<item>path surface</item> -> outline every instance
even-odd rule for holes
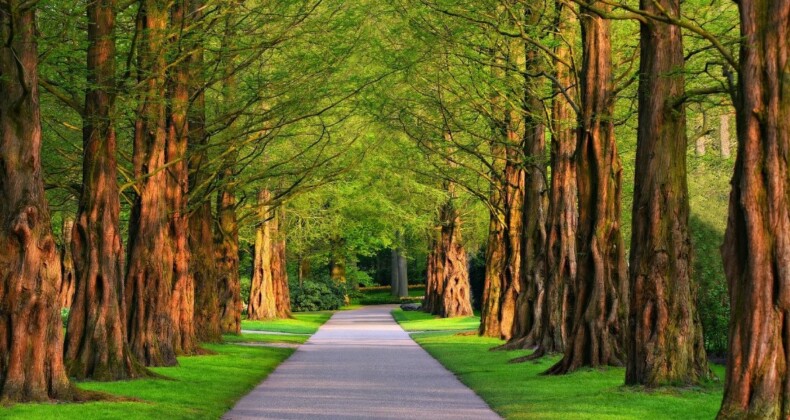
[[[272,374],[225,415],[225,419],[408,419],[414,418],[437,419],[501,419],[482,400],[413,341],[391,317],[390,312],[395,306],[388,305],[338,312],[287,360],[278,367]]]

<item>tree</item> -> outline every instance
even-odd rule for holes
[[[251,280],[250,297],[247,310],[249,320],[261,320],[277,318],[274,279],[272,264],[274,250],[272,234],[272,226],[277,223],[273,216],[272,205],[272,196],[270,190],[262,189],[258,195],[259,214],[254,246],[253,269]]]
[[[115,0],[89,2],[87,6],[89,39],[88,56],[88,89],[85,96],[83,139],[83,185],[73,234],[70,243],[74,258],[75,288],[74,302],[71,308],[66,337],[65,354],[69,374],[79,379],[114,380],[133,378],[146,374],[131,354],[126,335],[126,312],[123,283],[123,251],[119,220],[120,202],[117,182],[116,137],[113,119],[116,91],[114,56],[115,50],[114,28],[115,24]]]
[[[36,2],[5,1],[0,16],[0,33],[5,41],[0,48],[0,131],[0,242],[0,308],[0,401],[44,401],[52,399],[71,399],[72,391],[65,370],[62,353],[63,343],[57,285],[60,269],[59,257],[51,229],[49,209],[45,198],[41,167],[41,129],[38,90],[36,31],[35,24]]]
[[[790,340],[786,325],[790,310],[790,221],[790,173],[787,165],[790,136],[786,122],[790,114],[790,100],[783,92],[788,79],[786,71],[790,44],[786,35],[790,29],[790,1],[743,0],[739,4],[742,42],[740,47],[739,72],[736,100],[738,147],[729,205],[729,214],[722,253],[729,290],[732,313],[729,331],[729,346],[724,398],[718,418],[786,418],[790,412],[787,357]]]
[[[611,9],[605,2],[592,0],[582,2],[580,19],[582,32],[582,66],[580,78],[581,114],[576,156],[579,214],[577,238],[577,275],[569,290],[574,297],[573,319],[563,359],[548,371],[553,374],[564,374],[585,366],[623,365],[625,357],[625,336],[627,305],[627,277],[623,242],[620,230],[620,214],[622,171],[615,141],[613,119],[614,95],[611,56],[610,21],[591,11],[587,6],[607,12]]]
[[[74,220],[70,218],[64,218],[62,226],[62,245],[60,250],[61,258],[61,274],[58,299],[61,308],[70,308],[72,303],[73,298],[75,291],[75,279],[73,255],[71,250],[72,242],[72,233],[74,225]]]
[[[687,134],[686,126],[683,40],[680,27],[645,18],[641,23],[641,38],[639,104],[639,116],[630,255],[629,306],[629,326],[627,348],[626,384],[654,386],[669,384],[695,384],[709,377],[707,362],[692,276],[692,253],[689,229],[689,202],[686,172]],[[641,9],[650,14],[668,13],[673,16],[680,16],[680,0],[642,0]]]

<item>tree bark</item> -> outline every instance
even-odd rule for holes
[[[441,309],[441,304],[444,286],[444,254],[442,242],[442,228],[440,224],[434,228],[432,233],[430,242],[431,248],[428,254],[426,270],[426,289],[425,296],[423,300],[423,311],[433,314],[439,314]],[[393,261],[393,268],[397,271],[397,261]]]
[[[276,230],[273,234],[274,248],[272,255],[272,265],[276,314],[276,318],[291,318],[291,312],[290,292],[286,260],[286,227],[285,208],[283,204],[275,210],[276,214]]]
[[[210,138],[205,130],[206,112],[202,72],[204,64],[203,46],[201,40],[191,40],[186,44],[193,50],[188,60],[190,75],[190,84],[189,95],[191,103],[188,114],[189,138],[189,164],[190,208],[194,210],[189,214],[189,247],[191,256],[190,273],[194,281],[195,293],[194,319],[196,339],[200,342],[222,342],[222,330],[220,322],[217,263],[212,228],[213,219],[211,197],[208,184],[211,178],[206,147]],[[189,0],[191,20],[200,21],[202,17],[204,1],[200,0]]]
[[[790,313],[790,174],[788,163],[790,156],[790,98],[786,93],[790,77],[787,71],[790,54],[790,0],[741,0],[739,4],[742,41],[740,50],[738,92],[736,103],[737,115],[738,150],[732,184],[726,233],[722,252],[729,289],[731,312],[727,368],[724,397],[719,418],[786,418],[790,416],[790,384],[788,372],[788,355],[790,351],[790,329],[787,324]]]
[[[177,366],[175,342],[176,329],[171,308],[173,289],[175,283],[174,268],[176,261],[175,247],[170,233],[170,194],[174,193],[168,186],[168,172],[163,168],[166,162],[167,134],[166,107],[161,98],[166,86],[165,42],[167,33],[168,11],[166,2],[158,0],[141,0],[138,55],[143,91],[135,125],[133,161],[138,194],[132,213],[130,224],[129,259],[125,289],[127,312],[127,334],[130,347],[135,357],[147,366]]]
[[[392,250],[392,282],[391,291],[393,296],[402,298],[408,296],[407,261],[403,254],[403,249],[404,243],[401,231],[396,231],[396,236],[394,248]]]
[[[0,163],[0,261],[0,401],[8,402],[70,399],[72,393],[63,362],[63,343],[57,285],[60,274],[60,261],[50,225],[50,215],[44,192],[40,158],[41,132],[38,92],[35,2],[7,1],[0,19],[0,32],[4,41],[0,49]]]
[[[258,192],[258,221],[254,246],[253,269],[251,281],[250,297],[247,310],[248,319],[255,320],[273,319],[277,317],[274,288],[274,279],[272,267],[273,241],[272,236],[272,225],[276,223],[272,215],[271,202],[271,194],[269,190],[263,189]]]
[[[581,105],[580,128],[576,154],[579,212],[577,276],[569,291],[574,298],[573,321],[564,356],[548,373],[564,374],[585,366],[593,367],[607,365],[622,366],[625,354],[625,334],[627,307],[627,277],[623,242],[620,230],[620,215],[622,172],[614,136],[613,114],[614,100],[611,54],[610,25],[609,21],[587,10],[582,10],[581,19],[582,36]],[[593,0],[585,3],[599,10],[607,11],[611,8],[602,1]]]
[[[639,102],[639,116],[630,255],[629,298],[629,326],[627,346],[626,384],[653,387],[674,384],[696,384],[709,376],[700,318],[695,305],[696,292],[692,276],[692,249],[689,228],[689,201],[686,168],[687,141],[685,104],[680,101],[685,95],[683,42],[680,27],[646,19],[641,25],[641,38]],[[668,13],[672,16],[680,16],[680,0],[641,0],[641,9],[651,14]]]
[[[730,115],[726,113],[720,116],[720,147],[721,157],[728,160],[731,156],[730,133]]]
[[[234,178],[235,154],[230,154],[223,163],[224,168],[219,181],[220,186],[217,195],[217,209],[216,214],[217,220],[215,233],[216,255],[217,264],[221,329],[223,333],[240,334],[241,330],[241,313],[243,304],[241,300],[239,272],[239,231],[236,210],[235,183]]]
[[[554,99],[552,105],[551,176],[548,206],[545,297],[541,301],[539,327],[534,334],[534,341],[537,346],[530,358],[534,359],[550,353],[563,353],[570,329],[572,303],[569,288],[575,279],[577,270],[576,235],[578,223],[576,169],[574,158],[576,151],[576,128],[577,118],[568,98],[576,98],[575,80],[567,64],[573,60],[571,48],[576,38],[576,15],[568,3],[557,1],[555,5],[555,54],[559,59],[555,63]]]
[[[506,262],[505,243],[505,230],[499,214],[491,210],[490,215],[488,235],[486,250],[485,276],[481,310],[481,322],[478,332],[480,336],[503,338],[503,333],[500,321],[500,302],[501,290]],[[499,201],[496,187],[492,187],[492,206]]]
[[[64,218],[62,226],[62,244],[60,252],[61,264],[61,273],[58,299],[61,308],[71,308],[72,303],[75,290],[75,278],[73,254],[71,249],[72,243],[72,233],[74,225],[74,220],[70,218]]]
[[[441,232],[443,261],[443,289],[441,295],[441,305],[438,314],[444,318],[461,317],[473,315],[471,304],[471,297],[467,255],[462,243],[461,234],[461,221],[459,213],[451,199],[443,207],[441,212],[442,228]]]
[[[126,311],[123,282],[124,269],[123,250],[119,219],[120,201],[117,183],[116,140],[113,119],[115,96],[115,41],[114,36],[115,0],[92,1],[87,4],[88,28],[88,88],[85,99],[83,138],[83,188],[70,245],[74,255],[75,293],[66,335],[65,356],[69,375],[77,378],[109,381],[133,378],[148,375],[132,354],[126,338]]]

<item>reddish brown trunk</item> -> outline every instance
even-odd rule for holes
[[[168,171],[163,168],[166,162],[167,130],[166,107],[161,98],[166,86],[165,40],[168,17],[166,5],[157,0],[141,0],[140,42],[138,51],[143,90],[135,130],[133,161],[138,194],[130,222],[129,261],[125,286],[127,307],[127,335],[131,350],[135,356],[147,366],[172,366],[177,364],[175,344],[175,326],[171,309],[174,279],[175,249],[170,232],[170,207],[173,191],[168,188]]]
[[[790,126],[790,99],[786,93],[790,77],[787,71],[790,54],[790,0],[741,0],[739,4],[742,36],[737,103],[738,150],[730,198],[728,222],[722,252],[728,282],[732,315],[729,330],[729,347],[724,397],[719,418],[790,418],[790,376],[788,372],[790,349],[790,217]]]
[[[194,321],[196,338],[200,342],[218,342],[222,340],[219,308],[217,263],[212,228],[213,219],[211,197],[207,190],[210,177],[206,148],[209,138],[205,130],[206,113],[202,74],[204,63],[203,47],[200,40],[188,43],[193,51],[188,61],[190,68],[190,97],[192,102],[189,111],[189,184],[191,192],[190,208],[194,209],[189,216],[189,247],[191,256],[190,273],[194,281],[195,293]],[[190,0],[191,19],[195,21],[202,19],[203,0]]]
[[[218,291],[220,310],[220,325],[223,333],[240,334],[242,304],[240,292],[239,267],[239,237],[236,208],[235,186],[233,176],[235,161],[232,156],[224,162],[224,169],[220,181],[220,186],[217,197],[217,209],[216,216],[218,220],[216,225],[215,236],[217,268],[218,276]]]
[[[117,184],[116,139],[112,118],[115,98],[114,60],[115,44],[114,38],[115,0],[88,2],[87,8],[89,37],[88,58],[88,89],[86,93],[83,135],[83,187],[71,242],[74,258],[76,292],[70,315],[66,338],[65,356],[69,374],[79,379],[116,380],[132,378],[144,375],[145,371],[133,357],[127,344],[125,318],[126,314],[123,283],[123,252],[119,221],[119,193]]]
[[[431,247],[428,256],[426,271],[426,289],[425,296],[423,300],[423,311],[433,314],[439,314],[441,310],[443,297],[444,283],[445,261],[444,250],[442,240],[442,225],[435,227],[432,232],[432,236],[430,241]],[[392,269],[397,269],[395,262]]]
[[[501,287],[505,266],[505,230],[498,214],[492,211],[490,215],[489,228],[486,250],[485,276],[481,312],[481,323],[477,333],[482,336],[501,338],[503,334],[499,318],[500,306]],[[493,197],[492,202],[500,201]],[[498,194],[492,191],[492,196]]]
[[[625,322],[627,310],[627,275],[620,226],[621,167],[615,141],[613,120],[614,96],[612,84],[610,22],[588,11],[583,11],[581,18],[583,53],[581,77],[581,109],[579,137],[576,156],[579,205],[578,252],[577,276],[569,291],[574,298],[573,321],[563,359],[550,369],[549,373],[560,374],[573,371],[583,366],[623,365],[625,353]],[[606,12],[610,7],[603,2],[592,1],[585,3]]]
[[[0,16],[0,32],[4,41],[0,47],[0,138],[0,261],[0,401],[41,401],[71,398],[71,391],[62,358],[63,344],[57,286],[60,264],[56,245],[51,231],[49,211],[44,193],[40,159],[41,133],[38,93],[35,3],[24,5],[19,1],[6,1]]]
[[[274,290],[276,313],[276,318],[291,318],[291,313],[290,292],[286,261],[286,231],[285,208],[282,206],[276,210],[275,230],[273,233],[274,248],[272,254],[272,267]]]
[[[459,213],[451,200],[443,207],[441,216],[442,224],[441,238],[443,259],[443,286],[441,296],[439,315],[445,318],[472,316],[471,299],[467,255],[462,243],[461,234],[461,221]]]
[[[274,280],[272,263],[273,251],[273,226],[277,223],[273,216],[271,206],[271,191],[263,189],[259,192],[258,197],[259,215],[254,246],[253,269],[251,281],[250,297],[247,310],[248,319],[255,320],[273,319],[277,317],[274,289]]]
[[[555,6],[555,54],[558,58],[555,64],[554,98],[552,108],[551,177],[549,197],[547,229],[545,294],[541,302],[540,318],[534,333],[534,341],[537,346],[531,358],[539,357],[545,354],[564,352],[566,339],[571,327],[571,298],[568,286],[576,279],[576,232],[578,224],[576,170],[574,159],[576,148],[576,128],[577,118],[568,98],[575,98],[575,80],[567,64],[572,61],[571,46],[576,38],[574,28],[576,24],[575,13],[567,2],[556,1]]]
[[[180,58],[185,53],[181,36],[171,35],[171,49],[178,54],[179,62],[171,66],[168,76],[168,120],[166,150],[166,183],[168,206],[170,211],[169,230],[174,251],[172,296],[170,306],[171,317],[174,323],[174,347],[177,354],[196,354],[197,344],[194,325],[195,286],[190,271],[191,256],[188,242],[189,218],[187,210],[188,188],[188,163],[186,155],[189,136],[188,114],[189,104],[189,82],[190,70],[188,61]],[[184,19],[187,12],[186,0],[177,0],[172,4],[170,13],[171,25],[176,34],[182,34],[183,26],[191,22]]]
[[[62,226],[62,244],[60,252],[61,262],[61,276],[59,288],[58,300],[61,308],[70,308],[72,304],[73,298],[75,291],[75,278],[73,254],[71,249],[72,239],[72,233],[74,225],[74,220],[69,218],[64,218]]]
[[[516,301],[522,285],[523,268],[524,208],[525,181],[524,158],[522,150],[520,150],[521,136],[517,131],[520,123],[512,122],[507,126],[517,125],[507,130],[508,146],[507,152],[508,158],[505,169],[505,195],[504,199],[506,228],[505,233],[505,252],[506,258],[504,274],[500,287],[502,292],[499,308],[499,319],[501,331],[501,339],[510,340],[513,336],[516,313]]]
[[[687,144],[685,104],[681,101],[685,93],[683,72],[684,60],[680,27],[651,20],[642,23],[639,99],[639,117],[630,256],[630,304],[626,375],[626,384],[656,386],[671,384],[695,384],[709,376],[700,320],[695,305],[696,292],[692,277],[692,251],[688,225],[689,215],[688,189],[686,175],[686,152]],[[652,14],[668,13],[672,16],[680,16],[680,0],[641,0],[642,9]]]

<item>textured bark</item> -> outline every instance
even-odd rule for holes
[[[396,232],[395,247],[392,251],[392,265],[391,292],[394,297],[408,297],[407,260],[403,254],[403,244],[402,234],[398,231]]]
[[[250,298],[247,309],[248,319],[255,320],[273,319],[277,317],[274,289],[274,279],[272,267],[273,242],[272,227],[276,222],[273,217],[271,206],[271,194],[269,190],[263,189],[258,194],[258,221],[254,246],[253,269],[251,280]]]
[[[291,318],[291,308],[289,284],[287,271],[286,258],[286,233],[285,229],[286,225],[285,212],[284,206],[280,206],[276,211],[276,231],[273,233],[274,247],[272,254],[272,266],[274,290],[276,314],[276,318]]]
[[[73,255],[71,247],[72,239],[72,233],[74,225],[74,220],[70,218],[64,218],[62,226],[62,245],[60,250],[61,266],[61,273],[58,298],[61,308],[70,308],[72,304],[73,298],[75,291],[75,272]]]
[[[451,200],[443,206],[441,213],[442,226],[441,237],[443,260],[443,288],[441,296],[441,305],[438,314],[444,318],[461,317],[473,315],[471,304],[471,296],[469,279],[467,254],[463,246],[461,236],[461,221],[459,213]]]
[[[223,164],[224,168],[219,181],[220,185],[217,195],[217,209],[216,214],[217,220],[215,232],[216,255],[218,278],[218,291],[221,329],[223,333],[240,334],[241,328],[241,314],[243,304],[241,300],[239,272],[239,233],[236,210],[235,186],[233,176],[235,162],[234,155],[230,155]]]
[[[571,46],[576,38],[575,34],[576,18],[575,13],[567,2],[557,1],[555,5],[555,54],[559,59],[555,64],[555,81],[552,108],[551,176],[548,207],[545,296],[541,302],[540,318],[533,338],[537,346],[531,358],[539,357],[545,354],[564,352],[567,336],[570,330],[572,304],[569,286],[576,278],[577,265],[576,244],[576,232],[578,224],[576,169],[574,158],[576,150],[576,115],[568,99],[576,97],[575,80],[566,63],[572,62]]]
[[[739,4],[742,38],[739,63],[738,95],[736,100],[738,148],[730,198],[728,222],[722,252],[729,289],[731,312],[727,368],[724,397],[719,418],[760,418],[773,419],[790,417],[790,376],[787,371],[790,354],[790,239],[790,144],[790,97],[786,94],[790,76],[787,71],[790,53],[790,0],[741,0]]]
[[[166,162],[167,132],[166,106],[161,98],[166,86],[165,40],[168,18],[167,3],[160,0],[141,0],[141,18],[138,24],[140,33],[138,59],[141,70],[142,97],[135,126],[133,161],[138,194],[132,212],[130,224],[129,259],[125,288],[125,295],[127,306],[127,334],[130,347],[135,357],[147,366],[172,366],[177,365],[175,343],[175,327],[171,308],[172,294],[174,282],[175,249],[170,233],[170,215],[171,192],[167,187],[168,171],[163,170]]]
[[[641,46],[637,148],[630,255],[629,298],[629,326],[627,346],[626,384],[654,387],[671,384],[696,384],[709,376],[700,318],[695,305],[696,292],[692,276],[692,250],[689,229],[689,201],[686,170],[686,155],[687,143],[685,105],[679,101],[685,94],[683,43],[680,27],[651,20],[641,23]],[[673,16],[680,15],[680,0],[642,0],[641,9],[652,14],[666,12]]]
[[[478,334],[482,336],[501,338],[503,334],[499,318],[500,306],[501,286],[506,263],[505,246],[505,230],[499,216],[493,210],[490,214],[489,228],[486,251],[485,276],[481,312],[481,321]],[[496,202],[496,196],[492,201]]]
[[[50,215],[45,197],[41,172],[41,131],[38,93],[35,3],[23,6],[21,1],[7,1],[0,17],[0,33],[4,41],[0,49],[0,171],[0,234],[0,401],[45,401],[51,399],[70,399],[71,391],[64,367],[62,354],[63,346],[57,284],[60,273],[60,261],[50,225]]]
[[[189,110],[190,69],[188,60],[182,59],[182,55],[186,54],[184,41],[181,36],[184,25],[192,24],[192,16],[186,17],[189,11],[186,0],[177,0],[172,3],[170,14],[171,26],[175,33],[170,35],[170,49],[176,54],[179,61],[169,67],[167,86],[168,100],[167,118],[166,167],[166,181],[167,197],[170,216],[168,232],[170,236],[174,254],[172,296],[170,304],[171,317],[174,323],[174,347],[177,354],[191,355],[198,351],[194,322],[195,289],[194,280],[190,271],[191,257],[188,240],[189,233],[188,196],[188,169],[187,150],[189,139],[188,108]]]
[[[212,228],[213,220],[211,196],[208,192],[208,184],[211,178],[206,148],[209,138],[205,128],[206,112],[202,73],[204,64],[203,47],[199,40],[186,43],[193,49],[188,61],[190,72],[190,83],[189,96],[192,102],[188,114],[189,138],[189,167],[190,207],[193,211],[189,216],[189,247],[191,256],[190,273],[194,281],[195,293],[194,320],[196,338],[200,342],[221,342],[222,329],[220,323],[217,263]],[[191,19],[198,22],[202,17],[203,0],[189,0],[189,6]]]
[[[720,149],[721,157],[728,160],[731,156],[730,133],[730,114],[724,114],[720,116]]]
[[[431,247],[428,256],[426,271],[426,290],[422,308],[426,312],[433,314],[439,314],[441,310],[443,297],[444,283],[444,267],[445,261],[444,250],[442,240],[442,228],[440,224],[434,228],[430,243]]]
[[[579,212],[577,276],[569,291],[574,298],[573,321],[563,359],[550,369],[548,373],[559,374],[571,372],[583,366],[623,365],[625,353],[625,334],[627,307],[627,277],[623,242],[620,230],[620,216],[622,171],[616,146],[612,119],[614,100],[611,58],[610,23],[599,16],[583,10],[581,19],[583,53],[581,76],[581,103],[580,128],[576,154]],[[597,9],[607,11],[610,7],[603,2],[591,1],[586,3]]]
[[[69,375],[79,379],[118,380],[143,376],[147,373],[134,358],[127,343],[123,278],[124,272],[123,249],[119,221],[120,201],[117,183],[116,136],[112,119],[115,97],[114,61],[115,57],[114,25],[115,19],[115,0],[105,0],[87,3],[88,29],[88,89],[86,93],[83,134],[83,186],[74,228],[70,243],[73,252],[76,291],[66,334],[65,357]]]

